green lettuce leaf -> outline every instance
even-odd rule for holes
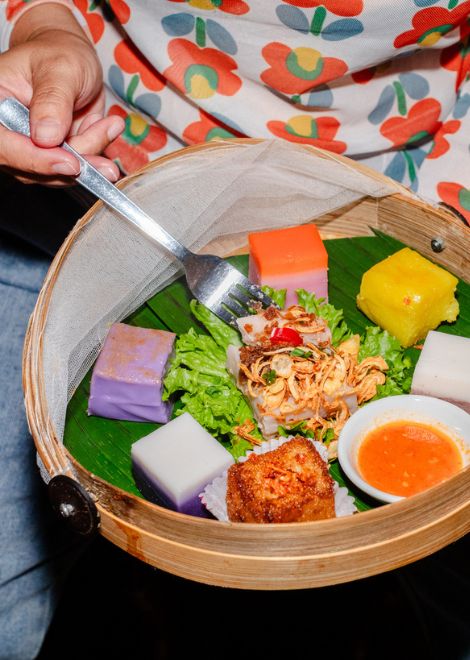
[[[384,384],[377,386],[377,392],[372,400],[374,400],[390,396],[400,395],[407,392],[401,388],[393,378],[387,375],[386,376],[386,380]]]
[[[317,298],[314,293],[310,293],[303,289],[297,289],[296,292],[298,300],[298,304],[304,307],[308,313],[313,313],[322,318],[326,321],[332,334],[332,342],[333,346],[337,346],[352,335],[351,331],[344,320],[344,314],[342,309],[335,308],[332,304],[325,302],[325,298]]]
[[[386,331],[377,326],[368,326],[365,333],[361,338],[361,345],[359,355],[359,361],[372,356],[381,355],[389,364],[399,358],[403,351],[399,342],[395,337],[391,335]]]
[[[226,353],[224,349],[217,345],[213,338],[206,335],[198,334],[192,327],[188,332],[179,336],[175,343],[175,356],[172,361],[167,377],[172,370],[178,367],[183,366],[202,374],[216,376],[223,379],[228,379],[229,375],[225,369]]]
[[[299,435],[310,438],[314,438],[315,436],[313,430],[307,428],[305,420],[300,420],[300,421],[288,427],[278,426],[277,432],[279,436],[285,437]]]
[[[225,351],[229,345],[242,346],[239,332],[221,320],[207,308],[196,300],[194,299],[190,301],[190,307],[193,314],[203,325],[214,339],[217,345]]]
[[[267,285],[263,285],[261,288],[271,299],[274,303],[278,305],[280,309],[284,308],[286,300],[287,289],[281,289],[277,290]]]
[[[200,386],[204,388],[219,385],[222,380],[220,377],[208,375],[197,371],[181,367],[174,367],[172,366],[165,377],[164,386],[164,391],[161,398],[166,401],[173,394],[178,391],[196,391]]]
[[[244,422],[252,416],[251,411],[243,398],[239,396],[238,390],[229,383],[220,383],[199,391],[185,392],[181,398],[183,406],[177,413],[190,412],[209,432],[219,435],[233,434],[233,426]]]
[[[376,398],[406,393],[410,392],[414,361],[410,352],[402,348],[399,341],[385,330],[383,330],[377,326],[369,326],[361,339],[359,355],[359,362],[366,358],[381,355],[390,367],[386,373],[386,381],[384,385],[378,386]]]
[[[221,322],[213,323],[213,315],[201,313],[203,306],[198,303],[197,311],[199,320],[207,316],[212,336],[198,334],[193,328],[176,339],[175,353],[164,381],[163,399],[167,400],[175,393],[182,393],[178,408],[174,411],[177,416],[186,412],[190,413],[206,430],[223,443],[236,459],[243,455],[252,447],[251,443],[237,435],[234,429],[249,420],[255,423],[254,437],[262,439],[253,416],[252,410],[225,367],[226,359],[226,351],[222,344],[228,341],[234,331],[226,332],[220,326]]]
[[[252,449],[252,444],[245,439],[238,436],[233,436],[229,447],[225,447],[229,450],[236,460],[245,455],[248,450]]]

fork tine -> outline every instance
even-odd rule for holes
[[[241,302],[247,305],[253,301],[260,301],[264,306],[268,307],[272,305],[276,306],[269,296],[262,291],[258,286],[253,284],[246,279],[244,283],[237,282],[236,287],[236,293],[234,293],[239,300]]]
[[[249,292],[251,296],[262,302],[267,306],[274,303],[273,302],[270,297],[263,291],[259,285],[254,284],[247,278],[240,273],[240,277],[238,279],[237,277],[236,286],[241,287]]]
[[[252,296],[244,289],[238,285],[231,288],[227,293],[227,294],[230,299],[234,300],[240,305],[245,308],[245,313],[251,307],[253,302],[255,302]]]
[[[188,286],[193,295],[203,304],[224,321],[237,328],[236,319],[253,313],[250,308],[258,300],[265,308],[274,304],[270,297],[263,292],[258,286],[253,284],[235,267],[215,255],[197,255],[191,253],[184,261]]]
[[[253,296],[265,306],[273,306],[278,307],[269,296],[257,285],[251,284],[249,291],[252,296]]]
[[[230,325],[236,329],[238,329],[236,322],[236,316],[230,311],[221,304],[219,304],[211,308],[211,311],[224,321],[226,323]]]
[[[237,299],[233,297],[231,291],[228,296],[225,296],[222,302],[224,306],[228,308],[231,313],[236,317],[243,317],[248,315],[249,313],[247,309],[241,305]]]

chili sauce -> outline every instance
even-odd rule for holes
[[[358,465],[362,478],[370,484],[381,491],[405,497],[418,493],[439,483],[452,476],[463,467],[462,455],[453,439],[440,430],[429,425],[408,420],[401,420],[388,423],[378,427],[367,434],[358,450]]]

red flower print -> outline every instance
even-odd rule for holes
[[[442,67],[451,71],[455,71],[457,75],[456,76],[455,89],[457,91],[466,78],[468,73],[470,72],[470,43],[460,42],[443,50],[441,54],[440,61]]]
[[[320,117],[316,119],[309,115],[298,115],[291,118],[287,123],[280,121],[268,121],[267,126],[271,133],[286,140],[297,143],[310,144],[323,149],[337,153],[343,153],[347,146],[344,142],[333,140],[340,126],[339,122],[334,117]]]
[[[454,182],[440,182],[437,186],[437,191],[439,196],[444,203],[449,205],[455,209],[466,219],[467,223],[470,223],[470,189]]]
[[[293,49],[281,43],[273,42],[268,44],[263,48],[262,53],[270,68],[261,73],[260,77],[267,85],[281,92],[288,94],[301,94],[317,86],[328,82],[345,74],[347,70],[347,65],[343,60],[329,57],[322,57],[321,53],[311,48],[302,47]]]
[[[362,12],[363,8],[363,0],[282,0],[288,4],[304,8],[311,8],[321,6],[325,7],[325,9],[336,15],[343,16],[356,16]]]
[[[88,11],[89,7],[88,0],[73,0],[75,5],[85,18],[89,30],[95,44],[99,42],[103,34],[105,25],[102,16],[97,13]]]
[[[247,137],[232,128],[227,127],[213,117],[203,111],[199,111],[200,116],[200,120],[192,123],[187,126],[183,133],[183,138],[187,144],[195,144],[208,141],[219,138]]]
[[[174,39],[168,43],[168,52],[173,64],[165,70],[163,75],[178,88],[194,99],[204,99],[213,97],[216,93],[227,96],[232,96],[241,88],[241,79],[231,71],[237,68],[237,63],[228,55],[212,48],[200,48],[188,40],[182,39]]]
[[[470,32],[470,27],[466,18],[470,10],[470,0],[468,0],[455,8],[451,10],[439,7],[432,7],[418,11],[413,18],[412,23],[413,29],[398,35],[395,39],[394,44],[395,48],[401,48],[409,45],[416,44],[422,47],[431,47],[435,45],[442,36],[452,31],[457,26],[462,23],[461,28],[461,39]]]
[[[411,107],[408,113],[407,117],[393,117],[386,120],[381,127],[380,132],[396,146],[410,146],[429,135],[435,134],[442,124],[439,120],[441,109],[440,103],[434,99],[425,99],[418,102]]]
[[[139,74],[142,82],[147,89],[156,92],[162,90],[165,86],[165,82],[159,73],[153,67],[149,61],[138,51],[130,40],[127,39],[120,42],[116,47],[114,51],[115,61],[123,71],[130,74],[135,73]]]
[[[461,122],[458,120],[450,120],[442,124],[434,136],[433,145],[430,151],[425,158],[434,159],[438,158],[444,154],[449,150],[450,146],[444,136],[447,134],[452,134],[457,132],[461,126]]]
[[[441,111],[441,105],[436,99],[430,98],[415,103],[410,109],[406,117],[393,117],[388,119],[382,124],[380,132],[397,147],[413,147],[429,138],[433,138],[434,142],[432,148],[426,157],[432,159],[439,157],[449,150],[449,145],[444,136],[448,133],[454,133],[460,128],[460,120],[451,120],[443,124],[439,119]]]
[[[6,10],[6,18],[9,22],[21,8],[26,4],[27,0],[8,0]]]
[[[148,124],[141,116],[134,113],[128,113],[118,105],[114,105],[108,110],[108,115],[117,115],[122,117],[125,121],[125,128],[122,134],[111,143],[105,150],[105,156],[116,161],[124,173],[129,174],[142,167],[150,161],[149,154],[159,150],[164,147],[167,141],[167,134],[162,128]]]
[[[193,7],[205,10],[215,10],[217,9],[223,12],[236,15],[241,15],[247,13],[250,9],[247,3],[242,0],[169,0],[172,2],[184,2]]]
[[[123,24],[127,23],[130,17],[131,11],[127,3],[123,0],[107,0],[113,12],[120,23]]]

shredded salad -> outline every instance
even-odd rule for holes
[[[245,396],[251,387],[252,403],[261,389],[271,403],[272,416],[276,421],[276,433],[280,435],[300,434],[322,441],[329,449],[330,458],[334,458],[337,436],[347,417],[342,402],[328,404],[328,397],[322,399],[324,388],[340,387],[354,389],[358,406],[369,400],[410,392],[414,361],[393,336],[377,327],[367,327],[363,335],[355,335],[348,327],[341,310],[301,288],[297,292],[298,305],[285,312],[294,317],[285,330],[303,326],[294,324],[297,318],[322,319],[318,326],[327,327],[330,340],[323,345],[303,341],[302,346],[281,327],[276,329],[270,346],[261,346],[255,360],[248,360],[248,366],[241,361],[242,378],[247,386],[240,389],[226,367],[227,352],[237,350],[239,355],[251,350],[243,345],[238,332],[226,324],[195,300],[190,303],[193,315],[209,334],[199,334],[194,328],[178,337],[172,362],[164,382],[164,400],[177,393],[181,396],[174,414],[189,413],[230,451],[236,460],[264,439],[259,426],[260,420]],[[278,413],[281,405],[304,409],[313,402],[319,407],[305,419],[287,418]],[[271,289],[267,291],[282,308],[284,293]]]

